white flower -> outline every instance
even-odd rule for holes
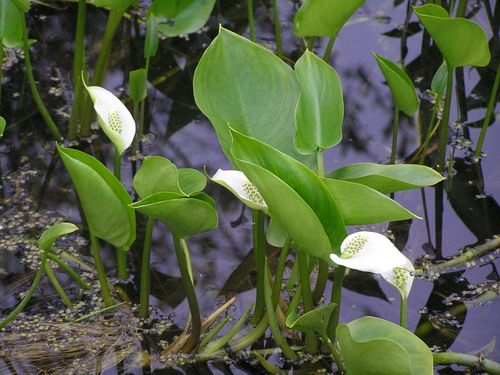
[[[379,233],[364,231],[360,231],[347,236],[341,244],[341,257],[331,253],[330,257],[335,263],[343,266],[361,271],[381,274],[389,283],[396,287],[403,298],[407,298],[412,286],[414,277],[411,271],[414,271],[414,267],[410,260],[399,251],[388,238]]]
[[[250,208],[260,210],[267,213],[268,207],[261,195],[253,183],[250,182],[243,172],[235,170],[223,170],[219,169],[211,179],[213,181],[225,187],[229,190],[246,205]]]
[[[136,127],[134,119],[124,104],[113,94],[109,91],[101,87],[95,86],[85,86],[94,104],[94,108],[97,114],[99,121],[104,132],[115,146],[120,155],[129,147],[133,140],[136,132]]]

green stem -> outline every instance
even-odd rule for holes
[[[331,36],[333,37],[330,37],[329,41],[324,53],[323,60],[327,63],[328,63],[330,58],[332,49],[336,38],[336,36]]]
[[[296,291],[289,304],[288,309],[287,315],[293,311],[297,310],[298,306],[299,306],[302,295],[302,288],[300,282],[299,283],[296,290]]]
[[[182,281],[185,293],[187,298],[192,319],[192,328],[190,336],[184,347],[185,352],[189,352],[198,345],[201,333],[201,316],[197,298],[194,289],[194,282],[192,281],[185,253],[180,241],[180,239],[176,234],[172,234],[175,251],[179,266]]]
[[[132,156],[136,156],[137,154],[137,150],[138,136],[137,131],[136,133],[133,140],[131,148],[131,154]],[[137,124],[138,119],[138,115],[140,102],[135,102],[134,100],[133,107],[133,117]],[[134,160],[134,164],[136,162],[135,158]]]
[[[76,282],[80,285],[85,289],[90,290],[91,288],[89,284],[84,280],[70,267],[55,255],[49,252],[48,257],[51,260],[55,262],[76,280]]]
[[[291,242],[291,238],[288,238],[285,243],[281,251],[276,271],[275,278],[272,295],[273,309],[276,309],[277,305],[278,305],[283,277],[283,274],[286,263],[286,259],[288,255],[289,249]]]
[[[43,250],[41,254],[41,261],[40,266],[35,276],[33,283],[23,299],[11,313],[0,322],[0,330],[4,327],[20,313],[29,302],[37,288],[40,282],[42,277],[45,270],[45,266],[47,262],[48,255],[48,251]]]
[[[121,178],[121,156],[118,151],[119,150],[115,149],[114,164],[114,175],[119,182],[120,182]]]
[[[271,329],[272,334],[276,344],[281,348],[285,356],[289,359],[293,361],[298,361],[299,357],[290,347],[286,341],[281,334],[279,324],[276,315],[274,308],[273,310],[272,295],[271,286],[268,277],[265,277],[265,301],[269,319],[269,325]],[[265,275],[269,274],[268,266],[266,261],[265,266]]]
[[[327,282],[328,278],[328,264],[323,260],[319,258],[319,267],[317,279],[315,287],[312,294],[313,301],[313,305],[317,305],[322,297],[323,297]]]
[[[1,84],[3,77],[3,64],[4,52],[3,39],[0,38],[0,109],[1,107],[1,92],[2,84]]]
[[[321,334],[323,340],[328,347],[332,354],[333,360],[337,363],[338,369],[340,373],[344,373],[345,372],[345,368],[343,366],[342,361],[339,354],[337,349],[333,343],[328,337],[325,333]]]
[[[73,81],[75,89],[74,94],[74,99],[72,107],[68,132],[68,138],[71,140],[75,139],[78,134],[78,119],[84,95],[81,74],[84,68],[85,58],[85,47],[84,43],[85,31],[86,7],[86,0],[78,0],[78,6],[77,21],[75,39],[74,61],[73,68]]]
[[[276,40],[277,53],[278,57],[282,59],[283,57],[283,50],[282,45],[281,30],[278,11],[277,2],[276,0],[272,0],[272,4],[274,17]]]
[[[404,328],[406,328],[407,322],[407,297],[401,297],[400,304],[400,326]]]
[[[307,43],[307,49],[311,52],[314,45],[315,37],[309,37]]]
[[[312,310],[313,310],[313,300],[311,290],[310,288],[309,271],[307,264],[307,257],[305,253],[301,251],[297,251],[297,259],[299,264],[299,268],[300,282],[302,289],[302,294],[304,309],[304,314]],[[316,353],[318,349],[318,343],[317,336],[312,332],[305,332],[305,341],[308,353]]]
[[[396,157],[397,153],[397,142],[399,126],[399,111],[397,107],[395,110],[393,128],[392,146],[391,149],[390,164],[395,164]]]
[[[139,126],[138,135],[138,141],[141,146],[140,147],[141,153],[142,151],[142,139],[144,135],[145,112],[146,102],[147,98],[146,98],[140,102]],[[148,77],[150,62],[150,56],[146,57],[145,67],[146,77],[146,82]]]
[[[335,333],[339,322],[341,302],[341,296],[342,292],[343,280],[346,268],[342,266],[338,266],[335,271],[331,295],[331,303],[335,303],[336,305],[335,309],[330,318],[327,329],[327,335],[333,343],[335,341],[336,333]]]
[[[446,365],[455,363],[455,364],[468,366],[469,367],[476,367],[480,368],[489,374],[494,375],[500,375],[500,364],[494,361],[487,359],[482,358],[482,356],[470,355],[470,354],[447,352],[441,353],[433,353],[433,362],[436,364],[441,364]]]
[[[447,84],[445,102],[442,119],[439,132],[439,145],[437,163],[437,170],[444,173],[445,167],[446,148],[448,139],[448,132],[450,113],[452,95],[453,81],[453,69],[449,68],[448,67]]]
[[[487,111],[483,122],[482,127],[479,138],[477,142],[476,148],[474,154],[475,158],[480,156],[487,129],[489,125],[491,117],[493,113],[493,110],[495,106],[499,86],[500,82],[500,63],[497,69],[495,79],[492,90],[488,105]]]
[[[146,230],[142,257],[141,270],[140,299],[140,303],[139,316],[143,318],[148,317],[149,311],[150,283],[150,260],[152,237],[155,219],[149,215]]]
[[[127,263],[126,256],[126,252],[116,247],[117,272],[117,276],[119,279],[124,280],[128,278]],[[114,175],[119,182],[121,179],[121,156],[115,148],[114,167]]]
[[[250,39],[252,42],[256,42],[255,33],[254,17],[253,4],[253,0],[247,0],[247,11],[249,27],[250,35]]]
[[[92,86],[102,86],[106,72],[108,64],[112,41],[124,13],[124,11],[122,11],[111,9],[109,15],[105,31],[101,48],[96,65],[91,83]],[[90,125],[93,115],[92,102],[89,96],[87,95],[84,101],[83,110],[81,116],[81,122],[80,133],[82,137],[88,137],[90,134]]]
[[[434,123],[437,113],[439,110],[440,105],[442,98],[442,94],[438,94],[436,98],[436,101],[433,107],[433,109],[430,121],[428,127],[426,136],[424,142],[422,146],[419,162],[420,165],[424,165],[425,159],[427,153],[428,145],[433,134],[434,130]],[[439,119],[438,122],[439,124]]]
[[[70,307],[73,305],[71,301],[65,292],[54,273],[51,268],[48,262],[46,263],[45,264],[45,271],[54,288],[60,296],[66,306]]]
[[[23,45],[25,57],[26,74],[28,79],[29,85],[32,92],[33,98],[37,106],[39,111],[48,127],[50,131],[56,140],[62,140],[63,138],[56,125],[45,106],[41,98],[38,90],[36,84],[33,74],[31,63],[28,41],[28,34],[25,17],[23,14],[21,18],[23,38]]]
[[[106,276],[103,262],[100,253],[100,248],[98,240],[92,233],[90,233],[91,249],[92,255],[94,259],[95,263],[96,270],[100,285],[101,289],[101,293],[103,298],[104,303],[104,307],[109,307],[113,305],[113,301],[111,296],[108,282]]]
[[[257,274],[256,298],[254,314],[251,320],[252,324],[256,324],[261,320],[264,313],[265,302],[264,299],[264,285],[266,276],[264,272],[266,259],[265,246],[266,245],[264,228],[265,224],[265,214],[259,210],[252,210],[253,226],[253,243]]]

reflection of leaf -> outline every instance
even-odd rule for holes
[[[172,308],[176,308],[185,298],[185,294],[182,282],[182,278],[178,277],[171,276],[151,269],[152,280],[150,293],[161,301],[165,303]]]
[[[419,23],[417,22],[411,22],[407,24],[406,32],[406,36],[410,36],[415,34],[422,30]],[[399,27],[398,27],[382,34],[389,37],[400,38],[403,36],[403,30]]]
[[[250,290],[256,287],[256,275],[257,271],[254,252],[252,248],[247,254],[240,264],[233,271],[224,284],[219,294],[221,295],[230,296]],[[267,257],[271,270],[273,269],[273,265],[275,265],[280,252],[279,248],[268,246],[266,249]]]
[[[389,302],[388,298],[380,287],[379,282],[375,278],[373,273],[363,272],[352,269],[350,269],[344,280],[343,287],[351,291],[367,296],[378,298]]]

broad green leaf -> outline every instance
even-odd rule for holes
[[[166,158],[158,156],[153,156],[144,160],[143,164],[134,177],[133,182],[133,187],[141,199],[145,199],[147,197],[160,192],[172,192],[182,194],[178,181],[178,168]]]
[[[384,194],[391,193],[397,191],[423,187],[433,185],[443,180],[443,177],[437,172],[432,169],[425,166],[404,164],[388,165],[384,165],[369,163],[359,163],[346,166],[338,169],[326,175],[326,177],[340,180],[344,180],[361,184],[368,186]]]
[[[294,18],[293,25],[294,32],[298,37],[315,36],[326,36],[335,37],[343,26],[348,20],[366,0],[306,0],[300,8]]]
[[[127,191],[111,172],[101,163],[91,156],[77,150],[57,146],[60,156],[70,175],[81,202],[90,231],[96,236],[123,250],[127,250],[135,240],[136,231],[135,212],[128,205],[133,202]]]
[[[129,76],[129,86],[128,90],[133,101],[137,103],[143,100],[147,97],[147,91],[146,87],[147,79],[147,74],[146,70],[141,68],[141,69],[130,71]]]
[[[158,30],[158,18],[149,12],[148,11],[147,22],[147,27],[145,40],[144,53],[144,58],[152,57],[156,55],[158,48],[159,39]]]
[[[443,93],[446,88],[447,82],[448,68],[445,60],[443,62],[439,68],[436,72],[432,80],[431,85],[431,90],[436,94],[443,94]]]
[[[413,115],[417,109],[419,104],[418,97],[417,97],[413,83],[407,74],[391,61],[377,54],[372,52],[376,59],[377,63],[387,82],[389,87],[397,110],[401,110],[409,116]]]
[[[136,0],[93,0],[94,5],[97,7],[103,7],[112,9],[120,11],[124,11],[130,7],[134,2]]]
[[[362,184],[327,178],[322,179],[337,204],[346,225],[360,225],[416,218],[421,219],[409,211],[394,200],[371,188]],[[356,200],[351,198],[356,196]]]
[[[287,317],[286,322],[287,327],[300,332],[308,332],[313,331],[318,333],[322,335],[325,334],[327,329],[330,318],[337,305],[336,303],[331,303],[327,305],[313,310],[308,312],[301,316],[299,316],[294,312],[290,313]]]
[[[314,54],[307,50],[295,65],[295,73],[300,85],[300,95],[295,114],[297,130],[295,136],[295,145],[298,151],[303,154],[313,154],[320,149],[328,149],[338,144],[342,138],[342,125],[344,114],[344,106],[340,79],[334,69]]]
[[[162,33],[171,37],[183,34],[187,34],[195,32],[205,25],[210,15],[215,4],[215,0],[154,0],[150,8],[150,12],[158,18],[158,30]]]
[[[11,0],[14,5],[22,12],[24,13],[28,12],[28,11],[30,7],[30,0]]]
[[[260,46],[221,27],[219,34],[206,50],[197,67],[194,78],[194,94],[197,105],[213,124],[224,152],[234,167],[236,163],[230,153],[231,139],[228,125],[242,134],[255,138],[313,167],[316,160],[310,156],[304,157],[296,151],[293,140],[295,132],[295,109],[299,94],[299,85],[291,68],[271,52]]]
[[[1,115],[0,118],[0,137],[2,137],[6,126],[6,122],[4,118]]]
[[[77,226],[72,223],[63,222],[55,225],[48,229],[44,231],[38,241],[38,246],[45,251],[49,251],[52,245],[60,236],[71,233],[79,229]]]
[[[0,0],[0,47],[22,47],[23,43],[22,36],[22,23],[20,18],[24,16],[22,13],[11,0]]]
[[[206,186],[206,176],[197,170],[189,168],[178,169],[178,173],[179,185],[181,190],[184,194],[189,196],[195,193],[201,192]]]
[[[277,219],[286,230],[296,245],[298,249],[330,262],[329,256],[331,252],[339,253],[340,245],[347,233],[339,210],[328,190],[320,178],[304,165],[281,152],[253,138],[248,137],[232,130],[233,144],[231,150],[233,157],[237,160],[238,166],[248,178],[255,185],[269,207],[269,215]]]
[[[460,66],[486,66],[490,60],[490,54],[487,37],[483,29],[475,23],[469,20],[462,18],[450,18],[448,12],[443,8],[437,5],[431,4],[427,4],[422,6],[413,8],[419,19],[439,48],[450,69],[454,69]]]
[[[133,208],[146,215],[153,217],[162,221],[172,233],[184,238],[214,229],[219,221],[213,200],[208,195],[201,193],[188,197],[178,193],[161,192],[150,196],[140,201],[129,205]]]
[[[431,351],[423,341],[406,329],[395,324],[376,317],[366,316],[346,324],[342,324],[337,327],[336,335],[343,355],[347,375],[391,375],[395,374],[406,375],[433,375],[433,360]]]
[[[271,245],[279,248],[284,246],[287,239],[289,235],[285,228],[283,227],[275,217],[272,217],[269,222],[266,232],[266,241]]]

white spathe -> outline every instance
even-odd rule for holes
[[[379,233],[366,231],[360,231],[347,236],[341,244],[341,257],[334,254],[329,255],[334,263],[361,271],[381,274],[387,281],[397,288],[403,298],[407,297],[410,291],[414,277],[409,271],[414,271],[414,267],[410,260],[400,252],[388,238]]]
[[[250,182],[243,172],[235,170],[223,170],[219,169],[214,175],[211,180],[225,187],[230,191],[247,206],[253,209],[260,210],[267,213],[268,207],[262,197],[253,183]]]
[[[94,108],[97,114],[102,129],[116,147],[117,151],[120,155],[130,146],[134,138],[136,130],[136,125],[133,117],[124,104],[113,94],[109,91],[99,86],[85,86],[94,104]]]

